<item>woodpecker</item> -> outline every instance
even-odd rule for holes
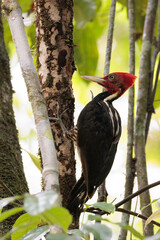
[[[136,78],[136,76],[127,73],[119,72],[115,72],[102,77],[104,78],[89,76],[82,76],[84,79],[95,82],[99,84],[104,87],[106,91],[99,94],[91,101],[87,104],[81,112],[78,118],[76,129],[77,135],[77,146],[82,165],[82,174],[80,178],[73,188],[70,195],[68,202],[68,209],[72,215],[76,215],[78,211],[80,213],[84,203],[93,196],[98,186],[100,186],[110,172],[115,156],[117,150],[117,146],[121,135],[121,120],[119,114],[115,108],[113,107],[112,102],[120,97],[127,89],[133,85]]]

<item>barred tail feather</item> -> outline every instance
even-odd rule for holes
[[[83,174],[81,177],[75,185],[72,190],[68,201],[68,205],[67,208],[73,216],[78,215],[76,214],[80,214],[81,210],[83,207],[83,205],[88,199],[86,186],[85,184]]]

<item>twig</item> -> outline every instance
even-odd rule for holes
[[[115,208],[118,208],[119,207],[128,201],[141,194],[149,189],[154,187],[158,185],[160,185],[160,181],[156,181],[158,182],[155,182],[146,186],[132,194],[127,197],[121,201],[116,204],[115,203]]]
[[[135,216],[142,219],[146,221],[147,219],[147,217],[141,214],[128,210],[121,208],[117,208],[116,211],[125,213],[131,215]],[[151,223],[159,227],[160,227],[160,223],[157,222],[153,220],[152,219]]]

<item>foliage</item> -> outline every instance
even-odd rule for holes
[[[43,236],[50,232],[49,226],[55,225],[60,227],[60,232],[51,233],[46,236],[46,240],[50,240],[52,239],[57,240],[61,239],[62,240],[77,240],[84,239],[89,240],[90,233],[98,240],[109,240],[112,236],[112,232],[110,228],[106,223],[112,224],[116,224],[117,226],[122,227],[126,229],[139,239],[144,239],[144,236],[142,235],[131,226],[124,226],[120,223],[116,223],[109,220],[107,216],[102,216],[94,214],[88,216],[88,220],[86,224],[83,224],[80,230],[76,229],[72,230],[68,230],[69,226],[72,221],[72,217],[69,212],[65,208],[57,206],[58,197],[56,193],[57,192],[50,191],[46,192],[42,192],[36,195],[32,195],[26,194],[23,196],[18,196],[6,198],[0,201],[0,205],[1,209],[6,206],[11,202],[16,204],[17,199],[24,199],[24,206],[18,208],[16,207],[12,209],[13,214],[16,214],[18,209],[24,210],[26,213],[22,214],[16,221],[11,231],[1,238],[3,240],[7,239],[10,235],[12,240],[28,240],[39,239]],[[96,203],[91,206],[114,213],[114,208],[113,204],[109,204],[104,202],[100,203]],[[7,219],[10,215],[11,209],[3,212],[0,216],[0,221],[4,220],[3,216],[5,215]],[[100,222],[92,223],[93,220],[99,221],[103,221],[102,225]]]

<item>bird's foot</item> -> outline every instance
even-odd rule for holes
[[[77,126],[74,126],[73,128],[68,131],[66,131],[66,137],[72,140],[76,143],[77,141],[77,133],[78,131]]]

